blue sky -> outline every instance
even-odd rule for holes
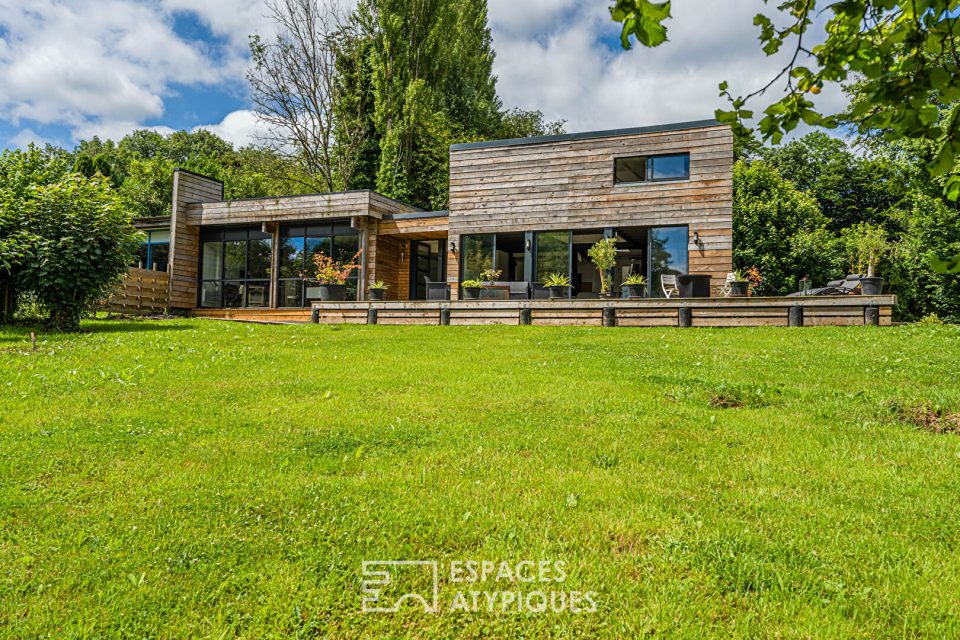
[[[238,145],[254,142],[260,129],[250,107],[244,75],[248,64],[247,39],[254,32],[270,37],[271,29],[262,0],[85,0],[0,0],[0,147],[47,141],[69,147],[94,135],[117,139],[135,128],[148,127],[162,132],[206,127]],[[639,48],[626,52],[619,48],[617,25],[610,22],[606,2],[595,0],[489,0],[499,91],[505,105],[542,110],[549,119],[565,119],[570,132],[709,118],[721,104],[716,87],[724,78],[744,93],[764,83],[782,65],[760,55],[752,15],[765,9],[762,0],[705,0],[675,4],[669,43],[655,50]],[[818,99],[827,109],[842,104],[840,93],[827,91]]]

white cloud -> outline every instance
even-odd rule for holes
[[[252,110],[238,110],[226,115],[224,119],[218,124],[196,126],[192,131],[207,130],[230,142],[238,148],[255,142],[263,137],[264,127]]]
[[[235,90],[244,86],[249,33],[269,34],[272,25],[262,0],[34,0],[0,0],[0,118],[20,128],[24,119],[68,128],[75,139],[94,135],[118,137],[148,121],[164,120],[164,100],[177,92],[177,86],[205,86]],[[489,0],[499,91],[505,105],[542,110],[549,119],[565,118],[571,131],[633,126],[713,117],[714,108],[726,106],[718,96],[718,82],[728,79],[736,92],[745,93],[762,85],[780,69],[783,60],[765,58],[760,50],[751,16],[764,8],[760,0],[704,0],[674,4],[669,43],[653,50],[640,47],[625,53],[618,46],[619,25],[612,23],[607,9],[612,0]],[[220,123],[200,125],[240,145],[253,141],[258,127],[251,111],[242,109],[227,115]],[[214,44],[185,39],[174,31],[174,20],[182,13],[189,13],[219,39]],[[840,90],[830,87],[817,102],[835,110],[844,103]],[[328,0],[349,6],[355,0]]]
[[[87,131],[120,131],[132,123],[163,117],[165,98],[173,93],[173,85],[219,85],[241,79],[246,53],[234,46],[215,56],[205,44],[186,41],[174,32],[172,12],[153,2],[140,3],[129,0],[64,0],[38,0],[27,4],[16,0],[0,0],[0,113],[0,117],[16,123],[27,118],[46,124],[70,126],[75,137],[83,137]],[[248,0],[247,5],[259,5],[258,0]]]
[[[619,26],[610,20],[607,3],[593,0],[535,0],[527,3],[514,0],[490,0],[490,20],[497,57],[494,65],[500,95],[506,105],[542,110],[549,119],[568,119],[567,130],[576,131],[646,125],[712,118],[715,109],[728,106],[718,95],[718,83],[727,79],[735,93],[747,93],[763,85],[783,67],[782,57],[766,58],[761,51],[752,17],[764,7],[758,0],[734,0],[673,3],[674,18],[668,22],[670,42],[652,50],[639,46],[627,52],[619,48]],[[844,104],[843,94],[833,87],[819,97],[818,104],[827,109],[838,109]],[[772,94],[757,101],[757,107],[776,96]]]
[[[24,149],[28,147],[31,143],[41,147],[47,144],[57,144],[54,140],[44,137],[30,129],[26,128],[17,133],[13,138],[9,139],[8,143],[14,147]]]

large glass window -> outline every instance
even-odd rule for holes
[[[304,225],[286,225],[281,228],[279,257],[278,304],[282,307],[299,307],[308,305],[310,301],[319,297],[318,286],[308,280],[316,275],[316,267],[313,261],[314,256],[321,252],[341,262],[350,262],[359,250],[359,232],[350,226],[349,220],[338,221],[328,223]],[[355,299],[357,295],[359,272],[355,269],[347,281],[347,299]]]
[[[462,274],[462,280],[479,280],[482,271],[494,268],[495,234],[474,235],[462,236],[461,247],[463,259]]]
[[[170,232],[167,228],[158,230],[148,230],[144,232],[146,236],[145,240],[138,249],[135,263],[130,266],[136,266],[141,268],[162,271],[166,271],[169,257]]]
[[[662,275],[682,275],[688,273],[688,229],[685,225],[678,227],[662,227],[649,229],[649,249],[648,253],[650,262],[649,275],[649,294],[653,297],[664,297],[662,282]]]
[[[200,307],[269,307],[270,271],[272,252],[272,240],[270,235],[257,228],[205,229],[201,236],[201,262]]]
[[[537,232],[536,239],[535,281],[543,282],[547,276],[557,273],[569,276],[570,262],[570,251],[571,235],[569,231],[552,231],[548,232]]]
[[[690,179],[690,162],[689,153],[667,155],[626,157],[615,159],[615,183],[632,183],[650,181],[683,180]]]

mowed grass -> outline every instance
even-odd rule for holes
[[[511,327],[365,327],[263,326],[200,320],[89,322],[79,336],[41,335],[34,353],[24,330],[0,329],[0,638],[543,637],[960,638],[960,436],[925,432],[899,418],[894,406],[960,407],[960,329],[948,327],[687,330]],[[594,591],[597,609],[594,613],[453,612],[442,607],[461,586],[441,570],[441,612],[432,615],[407,606],[395,615],[361,612],[363,560],[561,561],[567,564],[563,591]],[[466,589],[532,591],[544,585],[500,582]]]

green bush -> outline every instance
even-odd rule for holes
[[[903,212],[901,219],[905,229],[890,259],[888,278],[897,297],[896,313],[899,318],[906,320],[917,320],[931,313],[935,313],[946,322],[960,323],[960,274],[937,273],[931,267],[930,261],[933,257],[960,254],[960,209],[937,198],[925,195],[916,194],[912,196],[909,209]]]
[[[34,292],[39,303],[49,310],[53,326],[59,330],[74,331],[79,329],[80,319],[84,311],[89,309],[125,274],[137,248],[140,235],[132,225],[129,213],[125,209],[105,178],[88,179],[79,174],[72,174],[52,184],[37,187],[20,208],[21,227],[28,235],[28,257],[13,273],[18,290]]]

